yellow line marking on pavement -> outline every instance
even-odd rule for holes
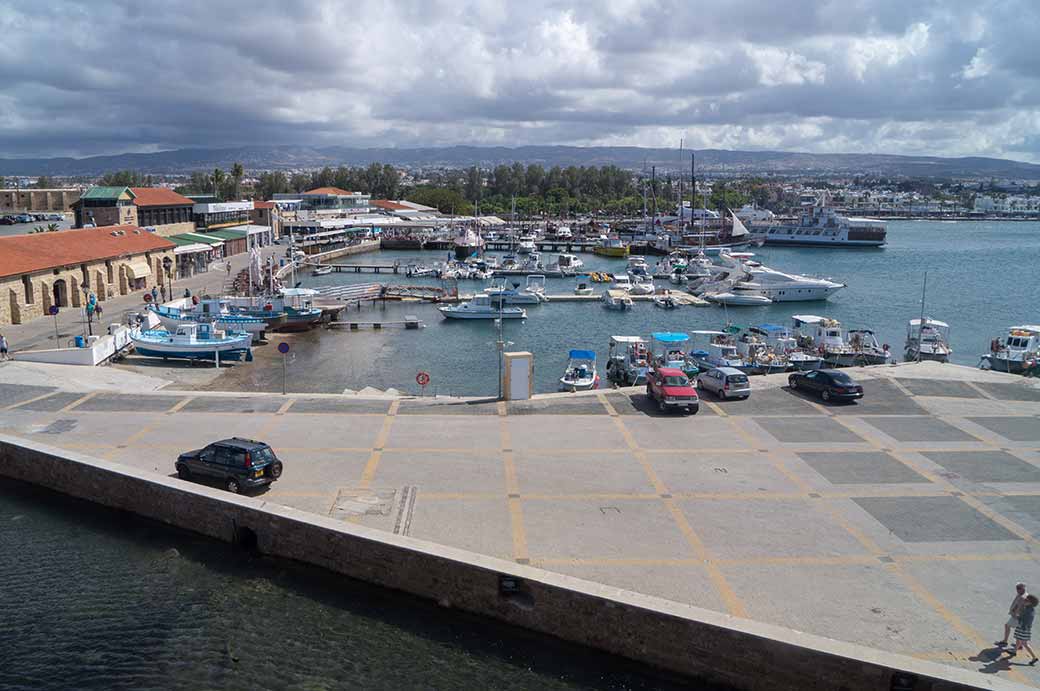
[[[936,415],[934,418],[951,426],[972,437],[983,444],[990,445],[1000,444],[1000,437],[990,432],[987,432],[993,436],[990,438],[986,438],[962,426],[962,418],[955,416],[942,416]]]
[[[25,400],[2,408],[5,411],[13,410],[25,405],[36,402],[54,395],[61,392],[57,391],[51,391]]]
[[[177,413],[196,398],[192,396],[189,396],[182,399],[175,404],[169,409],[166,412],[170,414]]]
[[[384,417],[383,423],[363,472],[359,485],[359,489],[368,489],[375,475],[382,457],[383,449],[389,436],[401,402],[395,399],[391,405],[389,410]]]
[[[830,556],[778,557],[758,557],[740,558],[718,559],[717,563],[723,566],[779,565],[845,565],[878,564],[877,556],[870,554],[862,555]]]
[[[907,387],[894,377],[887,377],[886,380],[890,382],[900,391],[905,395],[909,397],[916,397]]]
[[[994,396],[980,387],[977,383],[968,381],[963,383],[965,383],[971,388],[985,398],[989,400],[999,400]]]
[[[719,416],[725,418],[730,417],[729,414],[716,403],[712,401],[704,400],[706,399],[700,398],[701,402],[706,405]]]
[[[538,558],[532,560],[532,565],[543,566],[651,566],[703,566],[702,560],[696,559],[665,559],[643,558]]]
[[[486,456],[495,454],[500,452],[500,447],[488,446],[486,447],[452,448],[430,447],[384,447],[384,451],[393,452],[428,453],[438,453],[461,454],[468,455],[473,454]]]
[[[283,403],[280,407],[275,414],[278,415],[282,415],[286,413],[292,406],[296,401],[295,397],[290,399]]]
[[[417,491],[417,496],[425,499],[437,501],[474,500],[501,499],[503,493],[499,492],[477,492],[469,493],[431,492],[420,490]]]
[[[728,611],[735,616],[748,617],[746,608],[730,585],[722,572],[713,561],[710,553],[698,533],[693,529],[682,510],[670,495],[666,486],[661,480],[647,457],[640,448],[634,437],[625,425],[621,416],[612,416],[613,421],[652,485],[661,496],[662,502],[696,557],[701,560],[711,580]]]
[[[72,410],[81,404],[87,401],[96,396],[99,392],[91,392],[81,397],[62,408],[59,412],[68,412]]]
[[[498,401],[496,404],[497,415],[502,416],[507,416],[507,405],[505,401]]]
[[[596,397],[606,410],[608,415],[614,417],[618,416],[617,410],[609,400],[601,393],[597,393]]]
[[[660,499],[660,494],[614,493],[588,493],[560,494],[523,494],[522,499],[527,500],[550,501],[600,501],[605,500],[656,501]]]
[[[513,559],[520,563],[529,563],[530,558],[524,521],[522,501],[519,496],[520,488],[512,445],[511,431],[507,421],[505,407],[503,403],[498,408],[499,415],[498,419],[500,438],[500,450],[503,464],[507,496],[506,499],[510,517]]]

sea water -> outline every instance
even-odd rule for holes
[[[902,360],[908,320],[919,317],[926,272],[925,315],[951,324],[952,362],[976,366],[992,338],[1003,335],[1008,325],[1040,322],[1040,222],[963,222],[893,221],[888,224],[888,245],[882,249],[754,248],[755,258],[778,270],[832,278],[848,286],[825,301],[775,303],[764,307],[687,307],[665,311],[648,302],[637,302],[630,312],[607,311],[600,302],[568,302],[527,306],[527,320],[505,320],[503,331],[507,351],[531,351],[535,359],[535,391],[556,391],[571,348],[596,350],[602,374],[611,335],[647,336],[654,331],[691,331],[723,328],[726,324],[749,325],[769,322],[790,326],[792,314],[814,314],[839,319],[846,328],[869,328]],[[321,383],[312,390],[359,389],[366,386],[416,392],[415,375],[423,370],[432,376],[427,392],[461,395],[496,395],[498,377],[497,328],[493,321],[445,320],[433,304],[389,303],[385,309],[366,307],[343,318],[393,321],[411,313],[427,323],[422,331],[320,332],[294,343],[296,371],[304,382],[311,366],[321,362]],[[300,276],[303,285],[315,287],[348,283],[388,282],[444,286],[431,277],[408,279],[404,275],[336,273],[320,277]],[[435,262],[447,259],[447,252],[385,251],[335,260],[339,263]],[[581,253],[587,270],[623,272],[626,261]],[[573,293],[575,278],[548,279],[546,293]],[[462,293],[478,292],[483,284],[476,281],[458,281]],[[555,262],[554,254],[542,253],[543,263]],[[651,268],[660,258],[652,256],[646,258]],[[599,294],[608,284],[593,284]],[[665,279],[657,285],[674,289]]]

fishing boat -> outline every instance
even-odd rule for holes
[[[285,332],[296,332],[309,330],[321,321],[322,310],[313,306],[312,299],[319,293],[315,290],[304,288],[283,288],[280,292],[280,301],[272,301],[274,306],[286,312],[286,323],[275,330]]]
[[[251,343],[252,339],[251,334],[240,332],[230,332],[216,328],[211,323],[187,323],[177,326],[174,331],[152,330],[132,332],[130,337],[138,354],[151,357],[210,360],[239,360],[252,361]]]
[[[748,374],[754,373],[752,364],[741,357],[737,350],[733,337],[726,332],[709,330],[698,330],[690,333],[700,341],[705,341],[704,345],[697,347],[689,353],[690,360],[702,371],[719,367],[730,367],[738,369]]]
[[[599,382],[599,377],[596,370],[596,355],[594,351],[572,349],[569,353],[569,360],[564,374],[560,379],[560,390],[574,392],[598,388]]]
[[[823,359],[820,355],[799,346],[797,340],[785,326],[767,323],[749,327],[748,331],[756,335],[776,352],[781,354],[787,359],[788,369],[799,371],[805,371],[822,368],[823,364]]]
[[[752,374],[773,374],[788,371],[789,365],[786,356],[772,347],[755,329],[732,325],[725,330],[735,336],[735,344],[739,355],[752,366]]]
[[[593,289],[589,282],[589,277],[584,276],[579,278],[574,291],[575,295],[583,296],[592,295],[593,293]]]
[[[892,357],[888,344],[880,344],[872,330],[868,329],[849,329],[846,336],[846,341],[854,354],[854,362],[858,365],[869,365],[888,364]]]
[[[482,293],[474,296],[472,300],[462,302],[455,305],[444,305],[437,308],[445,318],[454,319],[524,319],[528,315],[523,308],[492,304],[490,297]]]
[[[675,332],[653,332],[650,339],[650,361],[652,369],[667,368],[679,369],[689,376],[695,376],[700,369],[685,352],[686,344],[690,341],[690,337],[687,333]]]
[[[1020,325],[1010,327],[1004,339],[994,338],[990,344],[990,352],[982,356],[980,366],[984,368],[1004,372],[1019,374],[1034,370],[1040,360],[1040,325]]]
[[[636,336],[611,336],[606,367],[608,380],[622,386],[640,386],[646,383],[647,374],[649,369],[649,353],[646,340]]]
[[[608,237],[593,248],[593,253],[603,256],[612,257],[628,257],[630,253],[630,247],[618,238],[610,238]]]
[[[622,311],[632,309],[633,303],[626,290],[607,289],[603,294],[602,299],[605,307],[609,309]]]
[[[905,360],[910,361],[928,360],[942,362],[947,362],[952,353],[952,349],[949,344],[949,325],[944,322],[927,317],[923,319],[913,319],[908,322],[907,335],[905,346]]]
[[[679,308],[679,303],[671,295],[665,294],[653,298],[654,305],[660,308],[669,310]]]
[[[172,333],[181,325],[203,323],[213,323],[217,329],[234,332],[247,332],[255,335],[264,332],[269,328],[266,320],[262,318],[233,313],[229,309],[226,304],[216,300],[204,300],[193,310],[175,308],[164,305],[150,304],[146,309],[154,314],[165,329]]]

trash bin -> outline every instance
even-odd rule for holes
[[[86,347],[86,342],[83,336],[77,335],[75,338],[75,346],[78,348],[82,348]]]

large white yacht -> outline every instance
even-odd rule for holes
[[[780,271],[749,259],[743,254],[734,255],[722,253],[719,261],[725,268],[743,270],[746,274],[741,278],[737,278],[738,274],[734,273],[729,274],[737,280],[734,287],[756,290],[767,297],[773,302],[786,302],[824,300],[846,286],[828,279],[812,277]]]
[[[803,213],[796,223],[783,223],[771,225],[764,234],[765,244],[780,245],[838,247],[880,247],[886,243],[887,232],[886,223],[880,220],[842,216],[833,209],[825,206],[815,206]]]

